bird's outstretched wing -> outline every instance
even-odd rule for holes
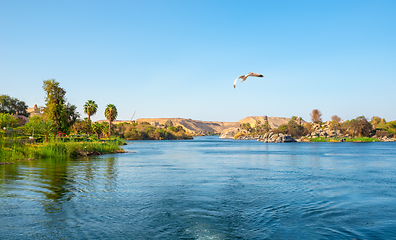
[[[241,75],[241,76],[235,79],[234,84],[234,89],[236,86],[237,80],[241,78],[244,78],[245,76],[246,75]]]
[[[251,72],[249,72],[246,76],[260,77],[265,77],[261,74]]]
[[[248,75],[243,75],[243,77],[241,77],[241,83],[245,81],[247,79]]]

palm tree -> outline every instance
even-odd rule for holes
[[[117,108],[112,104],[108,104],[106,107],[105,112],[105,116],[109,122],[109,126],[108,137],[110,140],[111,130],[111,122],[115,120],[118,114],[117,112]]]
[[[90,117],[91,116],[95,114],[96,114],[98,106],[95,102],[96,101],[90,100],[89,100],[84,104],[83,108],[84,106],[84,114],[85,112],[88,116],[88,120],[89,124],[91,122]]]
[[[44,120],[41,122],[41,126],[40,126],[42,131],[45,135],[45,142],[48,142],[48,136],[53,129],[54,125],[53,121],[49,120]]]
[[[99,135],[102,131],[102,125],[100,123],[96,122],[92,124],[92,131],[97,134],[98,139],[99,139]]]

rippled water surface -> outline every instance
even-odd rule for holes
[[[266,144],[261,142],[225,140],[214,137],[200,137],[189,141],[135,141],[123,148],[131,153],[76,159],[48,159],[0,166],[0,239],[105,239],[109,238],[128,239],[354,239],[396,239],[396,143],[310,143]]]

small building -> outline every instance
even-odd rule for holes
[[[42,114],[40,108],[37,107],[37,104],[36,104],[32,107],[34,108],[29,108],[25,111],[30,114],[29,117],[36,116],[41,116]]]

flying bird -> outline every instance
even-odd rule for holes
[[[261,74],[251,72],[247,73],[249,74],[243,75],[242,75],[236,79],[235,78],[234,85],[234,89],[236,86],[237,80],[240,79],[241,79],[241,83],[245,81],[247,78],[248,77],[250,76],[255,77],[265,77]]]

